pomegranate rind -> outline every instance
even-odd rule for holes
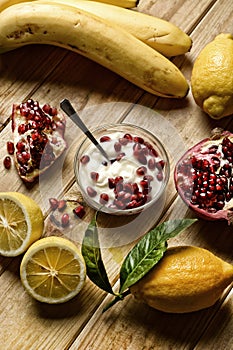
[[[215,212],[208,212],[207,210],[200,208],[196,204],[192,204],[186,194],[182,186],[184,184],[185,178],[179,170],[181,166],[185,162],[190,165],[191,163],[191,159],[194,155],[200,158],[198,159],[203,159],[202,155],[203,149],[213,144],[220,143],[223,138],[226,137],[230,138],[231,142],[233,142],[233,134],[229,131],[218,131],[217,133],[213,133],[213,137],[206,138],[199,142],[195,145],[186,151],[182,157],[178,161],[175,167],[174,172],[174,179],[175,187],[178,193],[181,198],[191,210],[195,212],[197,216],[208,221],[225,220],[231,225],[233,222],[233,195],[230,201],[226,203],[223,209],[218,210]],[[191,183],[191,179],[187,177],[187,185]],[[233,178],[233,168],[232,170],[231,178]],[[233,167],[232,163],[231,166]]]
[[[48,138],[48,143],[52,146],[53,154],[53,160],[47,165],[43,166],[34,167],[33,171],[24,174],[20,171],[21,165],[18,161],[16,151],[17,153],[17,143],[21,141],[26,144],[26,147],[29,147],[29,143],[27,139],[27,135],[31,136],[33,132],[37,131],[37,128],[32,128],[21,135],[18,131],[18,127],[23,124],[27,124],[29,120],[28,120],[27,116],[21,115],[20,110],[20,104],[13,104],[12,111],[12,129],[15,149],[14,158],[16,168],[20,177],[24,182],[33,183],[36,179],[50,168],[64,152],[66,150],[67,146],[66,140],[64,138],[66,123],[66,119],[64,115],[60,113],[58,113],[53,116],[49,116],[53,124],[53,128],[50,127],[41,129],[41,132]],[[43,161],[44,152],[43,152],[41,159]],[[52,142],[56,138],[56,143]],[[49,115],[46,113],[44,114],[47,116]],[[57,126],[60,124],[60,127]]]

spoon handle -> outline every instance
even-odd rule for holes
[[[60,102],[60,106],[61,108],[70,118],[85,134],[91,141],[99,150],[105,158],[109,161],[109,158],[107,154],[103,148],[101,146],[93,135],[88,129],[81,119],[80,118],[68,99],[64,99]]]

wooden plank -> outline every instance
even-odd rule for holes
[[[43,305],[32,300],[23,289],[19,280],[18,271],[21,257],[14,259],[0,258],[1,280],[0,292],[1,298],[0,314],[1,328],[0,347],[6,349],[50,349],[63,350],[73,344],[70,349],[123,349],[132,350],[153,348],[160,349],[192,349],[198,342],[204,327],[210,326],[199,345],[203,349],[214,344],[227,344],[226,339],[231,339],[232,321],[221,312],[220,305],[225,309],[224,298],[213,308],[190,315],[167,315],[137,303],[130,297],[102,316],[102,308],[110,299],[89,281],[78,297],[67,304],[56,306]],[[169,124],[171,130],[175,130],[182,139],[173,152],[174,158],[181,150],[182,143],[188,146],[206,136],[213,126],[231,124],[227,118],[219,122],[213,121],[202,113],[194,103],[191,94],[183,101],[170,101],[166,99],[157,99],[100,66],[82,57],[61,49],[34,47],[31,53],[33,65],[28,66],[31,47],[1,56],[0,67],[3,77],[0,93],[2,98],[1,111],[1,123],[5,123],[10,115],[12,103],[26,97],[31,96],[41,101],[48,101],[57,105],[62,98],[69,97],[90,127],[107,122],[126,121],[141,125],[153,130],[157,130],[153,117],[136,115],[129,111],[135,102],[159,111]],[[191,66],[200,48],[220,30],[232,30],[232,9],[229,10],[229,1],[183,1],[172,2],[141,0],[140,9],[154,14],[158,12],[164,18],[170,19],[186,31],[192,34],[194,44],[191,53],[174,60],[182,66],[182,70],[188,79],[190,78]],[[0,190],[8,188],[28,194],[40,202],[45,214],[48,208],[48,195],[60,196],[70,188],[77,193],[76,185],[72,186],[74,179],[71,165],[75,149],[75,139],[80,139],[81,133],[68,121],[67,135],[70,148],[61,166],[53,167],[45,182],[37,184],[31,189],[26,188],[13,170],[8,174],[0,167],[1,176]],[[205,247],[216,253],[225,260],[232,261],[232,228],[223,223],[216,224],[200,221],[197,225],[170,242],[171,245],[186,244],[193,244]],[[112,284],[116,282],[120,263],[129,247],[104,252],[104,257]],[[178,197],[167,211],[165,218],[191,216],[193,215]],[[8,124],[1,133],[0,143],[2,156],[5,143],[12,133]],[[232,292],[226,300],[226,311],[232,316]],[[212,331],[216,332],[218,321],[225,324],[214,337],[210,337]],[[171,181],[168,197],[173,201],[175,191]],[[77,226],[83,232],[88,219]],[[61,185],[54,177],[60,171]],[[197,29],[192,31],[201,19]],[[119,102],[128,102],[127,106]],[[168,135],[162,133],[163,138]]]

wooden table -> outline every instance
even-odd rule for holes
[[[137,302],[131,295],[103,315],[102,310],[110,298],[88,280],[78,297],[63,305],[52,306],[39,303],[29,297],[22,287],[19,277],[19,266],[22,257],[12,258],[1,257],[0,310],[0,348],[14,350],[33,349],[107,350],[192,349],[199,350],[222,349],[233,349],[233,289],[229,288],[218,302],[211,308],[193,313],[181,315],[162,313]],[[29,46],[0,56],[0,129],[1,133],[0,144],[1,160],[6,154],[6,141],[12,139],[11,130],[11,109],[13,103],[19,103],[29,97],[39,101],[48,102],[55,106],[65,97],[70,99],[90,128],[104,123],[127,122],[141,126],[159,135],[166,144],[171,160],[171,174],[166,201],[160,220],[178,217],[193,217],[193,215],[177,196],[172,177],[175,160],[189,147],[204,137],[208,137],[213,127],[221,127],[233,131],[232,116],[218,121],[213,120],[203,113],[195,103],[190,92],[186,99],[174,100],[158,98],[142,90],[104,68],[83,57],[60,48],[45,46]],[[192,37],[193,45],[190,53],[173,59],[189,81],[193,63],[201,49],[220,32],[233,32],[233,4],[231,0],[165,0],[161,1],[141,0],[137,10],[166,19],[177,25]],[[19,178],[14,168],[8,171],[0,164],[1,179],[0,191],[10,190],[24,193],[34,198],[40,204],[48,223],[48,199],[53,196],[74,199],[80,198],[73,172],[73,159],[76,146],[82,133],[68,120],[66,134],[69,147],[62,161],[49,172],[45,179],[28,189]],[[213,223],[201,220],[176,238],[169,241],[169,245],[187,244],[205,247],[226,261],[233,263],[233,229],[224,222]],[[125,253],[133,243],[129,241],[126,246],[118,247],[118,255],[114,249],[105,249],[103,256],[112,284],[117,283],[120,263]],[[84,219],[77,221],[76,231],[71,234],[67,231],[58,233],[76,240],[77,244],[93,214],[91,208]],[[149,224],[140,219],[140,234],[144,234],[149,228],[156,224],[156,214],[152,212]],[[45,235],[56,234],[47,224]],[[109,220],[105,217],[101,219],[107,224]]]

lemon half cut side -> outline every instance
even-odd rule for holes
[[[44,221],[43,214],[38,204],[31,198],[21,193],[15,192],[0,192],[0,254],[4,256],[13,257],[24,253],[31,244],[42,236],[44,228]]]
[[[66,238],[53,236],[43,238],[32,244],[23,257],[20,268],[20,275],[22,283],[28,293],[38,301],[50,304],[56,304],[63,303],[71,299],[79,293],[84,286],[86,275],[86,267],[85,262],[77,246]]]

